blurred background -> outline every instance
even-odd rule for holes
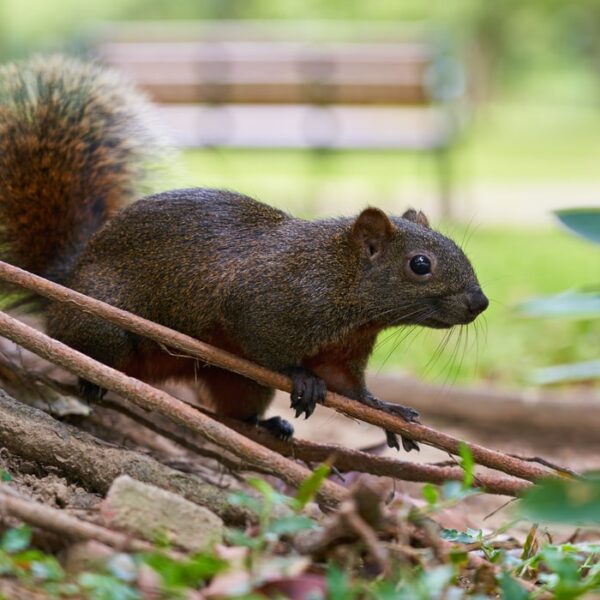
[[[515,307],[531,298],[576,289],[591,289],[600,283],[599,248],[560,229],[550,213],[560,207],[600,207],[600,0],[580,0],[574,4],[556,0],[455,0],[451,2],[331,0],[327,2],[288,0],[107,0],[83,3],[78,0],[0,0],[0,57],[4,60],[58,50],[96,57],[124,72],[160,104],[158,119],[175,144],[183,148],[165,185],[181,187],[196,185],[232,188],[305,217],[351,214],[370,204],[398,213],[411,206],[425,210],[435,225],[465,247],[493,304],[479,324],[446,336],[444,332],[404,330],[382,334],[372,365],[373,371],[402,371],[436,383],[493,383],[507,387],[526,387],[541,381],[556,382],[538,369],[576,362],[596,365],[600,346],[600,322],[595,312],[569,319],[524,317]],[[569,378],[571,385],[595,386],[594,369]]]

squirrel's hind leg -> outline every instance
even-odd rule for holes
[[[254,424],[264,429],[277,438],[286,440],[292,438],[294,431],[293,426],[287,421],[277,416],[266,419],[261,418],[272,401],[274,394],[274,390],[263,386],[249,379],[228,371],[214,367],[206,367],[201,370],[199,374],[207,396],[206,400],[217,414]]]
[[[68,306],[56,303],[50,306],[47,317],[47,331],[49,335],[71,347],[104,364],[118,368],[133,353],[134,345],[134,336],[118,327],[98,317],[79,311]],[[102,399],[107,390],[81,377],[79,383],[80,392],[85,401],[91,404]]]

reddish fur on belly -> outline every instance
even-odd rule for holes
[[[149,382],[159,383],[168,380],[202,383],[202,391],[199,399],[220,414],[243,420],[263,413],[270,402],[272,394],[271,390],[237,374],[206,364],[199,360],[178,356],[175,349],[172,353],[153,343],[143,346],[121,369],[128,375]],[[240,349],[220,328],[216,328],[202,340],[212,345],[240,356],[244,356]]]

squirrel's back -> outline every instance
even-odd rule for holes
[[[112,73],[91,64],[60,56],[33,59],[0,67],[0,257],[13,264],[56,281],[64,281],[90,237],[114,212],[133,199],[146,172],[145,166],[158,147],[155,136],[146,124],[144,100]]]

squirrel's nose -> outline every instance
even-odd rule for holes
[[[479,286],[470,289],[468,294],[467,305],[468,309],[472,316],[476,316],[485,310],[489,306],[489,301]]]

